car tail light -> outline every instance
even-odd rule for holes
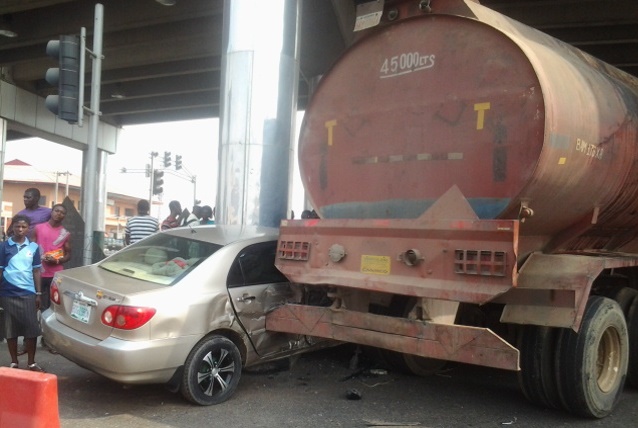
[[[153,308],[128,306],[114,305],[105,309],[101,318],[103,324],[119,329],[126,330],[132,330],[141,327],[151,319],[157,311]]]
[[[59,305],[60,303],[60,295],[58,286],[57,282],[53,281],[50,287],[50,300],[54,303]]]

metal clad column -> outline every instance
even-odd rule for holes
[[[0,118],[0,183],[0,217],[4,217],[3,207],[4,187],[3,183],[4,181],[4,169],[6,146],[6,142],[7,120]],[[0,234],[1,236],[2,231],[6,232],[6,227],[9,225],[3,225],[1,226]]]
[[[301,0],[224,0],[224,54],[222,62],[222,87],[221,96],[218,193],[216,208],[216,221],[220,224],[256,225],[278,227],[281,219],[287,216],[291,177],[291,148],[294,135],[299,73],[298,54],[298,41]]]

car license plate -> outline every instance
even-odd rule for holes
[[[78,300],[74,300],[72,306],[71,313],[71,317],[75,319],[84,323],[88,323],[91,311],[91,307],[87,304],[83,302]]]

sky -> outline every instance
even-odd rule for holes
[[[201,205],[215,205],[217,172],[218,119],[213,119],[189,121],[130,126],[123,129],[119,139],[116,154],[109,156],[107,162],[107,190],[115,192],[145,198],[149,197],[150,180],[145,173],[146,165],[151,163],[151,152],[157,152],[158,156],[153,159],[155,168],[163,168],[164,151],[171,152],[172,165],[165,172],[162,198],[165,203],[164,214],[168,214],[167,203],[175,198],[180,201],[183,207],[192,207],[195,199],[194,192]],[[76,175],[81,176],[82,152],[59,144],[37,138],[32,138],[6,142],[5,162],[15,159],[19,159],[43,171],[68,171]],[[183,167],[181,171],[174,171],[174,159],[176,154],[182,155]],[[51,159],[55,159],[55,165],[51,166]],[[122,168],[126,168],[127,172],[122,174]]]
[[[151,180],[144,173],[147,164],[151,164],[151,152],[158,152],[157,156],[153,158],[153,167],[165,170],[162,200],[167,203],[175,199],[180,201],[183,207],[192,207],[195,199],[201,200],[201,205],[214,206],[216,197],[218,136],[218,119],[201,120],[132,126],[124,128],[118,144],[117,153],[109,158],[107,168],[109,172],[108,179],[119,186],[123,183],[128,187],[133,187],[141,192],[140,196],[148,198]],[[170,152],[172,165],[168,168],[163,168],[164,152]],[[175,155],[182,155],[183,169],[175,171]],[[121,172],[122,168],[126,168],[126,173]]]
[[[178,199],[184,208],[192,208],[195,199],[201,200],[200,205],[214,206],[217,190],[218,155],[218,119],[198,120],[138,125],[125,127],[121,133],[116,154],[109,156],[107,162],[107,190],[143,198],[149,197],[150,179],[145,174],[146,165],[151,163],[151,152],[159,153],[153,160],[155,168],[163,168],[164,152],[171,152],[172,165],[165,170],[162,200],[163,206],[155,206],[151,213],[161,219],[168,214],[168,202]],[[81,176],[82,155],[81,151],[38,138],[15,140],[6,143],[5,162],[15,159],[19,159],[43,171],[68,171],[76,175]],[[300,213],[303,208],[303,192],[300,183],[293,186],[296,190],[292,209]],[[175,154],[182,156],[183,170],[175,171]],[[55,159],[55,165],[51,166],[51,159]],[[126,168],[127,172],[122,174],[122,168]]]

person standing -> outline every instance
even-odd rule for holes
[[[31,241],[34,241],[33,237],[35,226],[39,224],[45,223],[51,218],[51,208],[40,206],[39,203],[41,196],[39,189],[35,188],[29,188],[24,191],[23,200],[25,208],[17,213],[17,215],[23,215],[30,219],[30,224],[27,236]],[[22,355],[27,353],[26,347],[23,343],[18,352],[18,355]],[[11,223],[8,230],[8,234],[10,237],[13,233],[13,228]]]
[[[214,209],[207,205],[206,205],[201,208],[200,214],[201,212],[201,217],[200,224],[203,225],[213,225],[215,224],[214,217]]]
[[[37,338],[40,334],[40,328],[36,312],[40,309],[42,296],[40,271],[41,265],[40,251],[37,244],[29,240],[27,236],[30,224],[30,217],[18,214],[13,218],[12,223],[13,236],[3,243],[0,249],[0,306],[4,308],[5,326],[5,334],[11,359],[10,368],[19,368],[18,355],[18,337],[23,336],[28,358],[28,369],[34,371],[45,372],[35,361],[36,345]]]
[[[180,217],[182,210],[180,202],[176,200],[174,200],[169,203],[170,214],[162,223],[160,228],[162,231],[178,227],[180,226]]]
[[[36,225],[47,222],[51,216],[51,209],[43,206],[39,206],[39,202],[41,194],[38,188],[29,188],[24,191],[23,200],[25,208],[17,213],[17,215],[24,215],[30,219],[30,225],[27,237],[32,238],[34,229]],[[6,234],[10,236],[13,232],[11,224]]]
[[[182,214],[181,226],[195,226],[200,224],[201,212],[202,207],[198,205],[194,205],[192,213],[189,213],[186,208]]]
[[[63,264],[70,260],[72,256],[71,239],[70,241],[71,233],[61,225],[67,213],[66,207],[62,204],[55,204],[52,209],[52,215],[48,222],[37,224],[34,230],[33,239],[39,246],[42,257],[41,284],[42,297],[41,310],[43,311],[49,308],[50,304],[50,286],[55,273],[64,269]]]
[[[125,229],[125,243],[128,245],[136,242],[159,231],[159,224],[158,220],[150,215],[150,206],[149,201],[145,199],[138,200],[137,209],[138,215],[130,218],[127,221]]]

